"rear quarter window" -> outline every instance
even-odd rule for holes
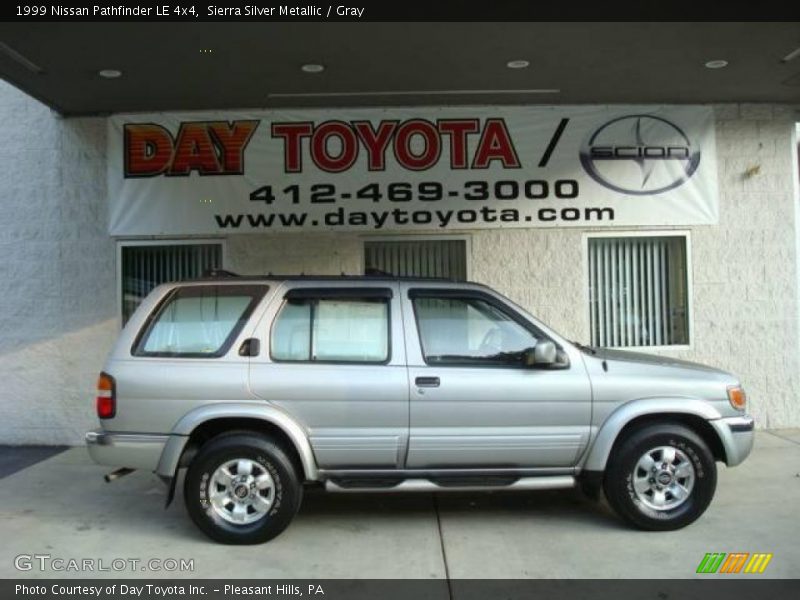
[[[215,358],[225,355],[251,315],[255,307],[267,291],[268,286],[256,285],[183,286],[175,289],[157,306],[144,324],[132,349],[133,356],[158,357]]]

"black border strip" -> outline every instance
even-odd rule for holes
[[[798,18],[795,2],[763,0],[757,3],[729,1],[721,9],[719,1],[701,0],[688,5],[684,3],[659,3],[630,0],[621,2],[576,5],[567,3],[523,2],[519,0],[497,0],[481,3],[469,3],[462,0],[408,0],[392,3],[381,0],[362,0],[349,4],[280,3],[267,0],[258,3],[260,15],[248,14],[244,6],[226,2],[193,4],[189,2],[169,5],[165,15],[162,7],[151,7],[147,15],[125,16],[109,13],[106,17],[95,13],[93,4],[83,2],[69,6],[74,10],[70,15],[54,16],[49,9],[44,16],[18,14],[17,3],[10,3],[0,8],[0,20],[19,22],[314,22],[489,22],[557,22],[641,22],[792,21]],[[361,14],[336,14],[339,6],[362,10]],[[110,3],[97,4],[104,9],[117,8],[120,4]],[[281,6],[295,10],[294,15],[286,11],[281,14]],[[75,13],[74,8],[82,8],[87,14]],[[272,14],[264,14],[264,8],[272,8]],[[187,13],[190,6],[195,8],[195,14]],[[180,9],[188,9],[185,15]]]

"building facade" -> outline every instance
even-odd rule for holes
[[[359,274],[371,269],[463,277],[492,286],[571,339],[640,350],[706,363],[731,371],[741,378],[759,427],[800,427],[800,224],[798,206],[797,106],[767,105],[713,105],[718,215],[714,223],[699,225],[604,226],[461,229],[452,232],[422,227],[409,234],[388,230],[379,234],[361,231],[111,236],[108,117],[62,118],[4,82],[0,86],[0,110],[6,131],[0,187],[4,217],[0,223],[0,240],[6,257],[0,267],[5,288],[0,303],[0,440],[16,444],[77,444],[96,421],[93,403],[95,381],[124,318],[143,291],[141,280],[156,276],[162,280],[194,274],[199,265],[221,267],[242,274],[286,273]],[[618,300],[604,301],[603,295],[616,294]]]

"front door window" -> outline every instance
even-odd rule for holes
[[[420,297],[414,299],[414,307],[419,329],[423,354],[427,363],[433,365],[448,365],[522,366],[522,352],[536,345],[537,340],[531,332],[498,307],[487,301],[477,298]]]

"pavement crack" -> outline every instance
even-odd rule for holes
[[[454,600],[452,585],[444,540],[440,511],[439,503],[437,494],[433,494],[433,502],[435,510],[438,531],[441,551],[447,584],[449,600]]]

